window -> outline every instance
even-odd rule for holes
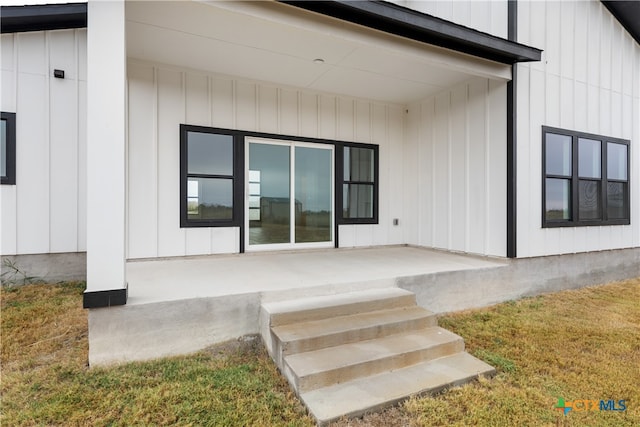
[[[1,141],[0,150],[0,184],[15,185],[16,179],[16,117],[15,113],[10,113],[2,112],[0,119],[0,137]]]
[[[233,134],[211,128],[205,128],[194,126],[181,125],[181,226],[225,226],[240,225],[242,204],[241,199],[242,195],[241,170],[237,163],[242,157],[238,152],[241,148]]]
[[[338,201],[341,205],[341,214],[340,223],[344,224],[353,223],[378,223],[378,188],[377,184],[378,168],[378,147],[374,146],[345,144],[339,152],[338,161],[338,169],[342,174],[337,190]]]
[[[333,147],[335,162],[329,161],[331,173],[336,179],[331,181],[331,208],[323,209],[330,213],[326,224],[378,224],[378,145],[364,144],[226,129],[180,124],[180,227],[212,227],[239,226],[241,235],[245,232],[247,216],[250,224],[265,220],[265,211],[270,192],[274,184],[273,174],[268,174],[249,163],[250,151],[246,151],[247,137],[301,145],[296,150],[298,157],[295,164],[302,165],[305,154],[318,152],[301,149],[303,145],[308,144],[307,149],[313,149],[315,144]],[[308,177],[295,184],[295,188],[305,188],[306,200],[297,200],[302,196],[296,195],[296,205],[305,206],[311,199],[316,200],[316,209],[323,192],[312,193],[311,188],[319,189],[316,184],[310,185],[314,178]],[[315,220],[314,224],[321,228],[319,215],[304,211],[298,218],[308,226]],[[314,162],[304,170],[308,176],[319,164]]]
[[[547,127],[543,127],[543,227],[609,225],[622,225],[630,223],[629,182],[629,141]]]

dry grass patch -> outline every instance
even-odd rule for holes
[[[105,368],[87,369],[87,312],[81,308],[84,284],[30,285],[17,288],[3,288],[1,308],[2,350],[2,406],[0,425],[109,425],[118,426],[141,425],[201,425],[224,426],[275,425],[308,426],[313,424],[265,352],[256,340],[218,346],[194,355]]]
[[[415,424],[424,426],[447,425],[507,425],[640,426],[640,278],[607,285],[568,291],[501,304],[487,309],[462,312],[441,318],[440,325],[463,336],[469,352],[496,367],[499,373],[493,380],[483,380],[458,388],[454,388],[434,398],[411,399],[403,406],[414,418]],[[560,396],[568,401],[580,399],[599,400],[626,400],[627,410],[623,412],[595,411],[582,412],[572,411],[565,417],[560,411],[552,409]]]
[[[81,307],[83,284],[33,285],[1,290],[2,370],[0,425],[168,425],[261,426],[274,425],[309,426],[313,423],[256,339],[217,346],[194,355],[98,369],[87,369],[87,313]],[[453,388],[435,397],[414,398],[399,406],[355,420],[343,420],[335,426],[512,426],[640,426],[640,278],[598,287],[563,292],[506,303],[485,309],[458,313],[441,318],[440,324],[464,337],[469,352],[495,366],[499,372],[496,377]],[[565,417],[553,407],[559,399],[626,400],[626,412],[571,412]]]

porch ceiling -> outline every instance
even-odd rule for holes
[[[213,1],[201,2],[131,1],[126,3],[127,39],[127,53],[128,57],[283,85],[396,103],[406,103],[421,99],[475,76],[502,79],[511,79],[509,66],[372,30],[272,1],[256,2],[227,2]],[[319,58],[325,62],[319,63],[313,61]]]

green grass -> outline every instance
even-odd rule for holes
[[[194,355],[91,369],[87,367],[87,312],[81,308],[83,283],[54,285],[29,285],[1,290],[2,382],[1,425],[131,425],[308,426],[314,424],[257,341],[215,347]],[[498,372],[495,377],[452,388],[434,397],[413,398],[401,405],[357,420],[340,421],[337,425],[496,426],[640,426],[640,278],[617,283],[508,302],[485,309],[452,314],[440,319],[440,325],[463,336],[469,352],[495,366]],[[553,408],[561,396],[566,400],[626,400],[626,412],[571,412],[566,416]]]

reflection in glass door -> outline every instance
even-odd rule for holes
[[[290,145],[282,145],[259,143],[249,143],[249,216],[249,245],[264,244],[291,243],[290,196]]]
[[[247,144],[248,167],[247,174],[247,206],[246,211],[247,239],[248,249],[271,249],[301,247],[331,247],[333,239],[333,149],[332,145],[295,143],[291,142],[251,139]]]
[[[295,151],[295,198],[296,202],[295,211],[295,243],[321,242],[332,242],[332,223],[333,215],[332,202],[333,198],[332,191],[332,150],[298,146],[294,147]]]

